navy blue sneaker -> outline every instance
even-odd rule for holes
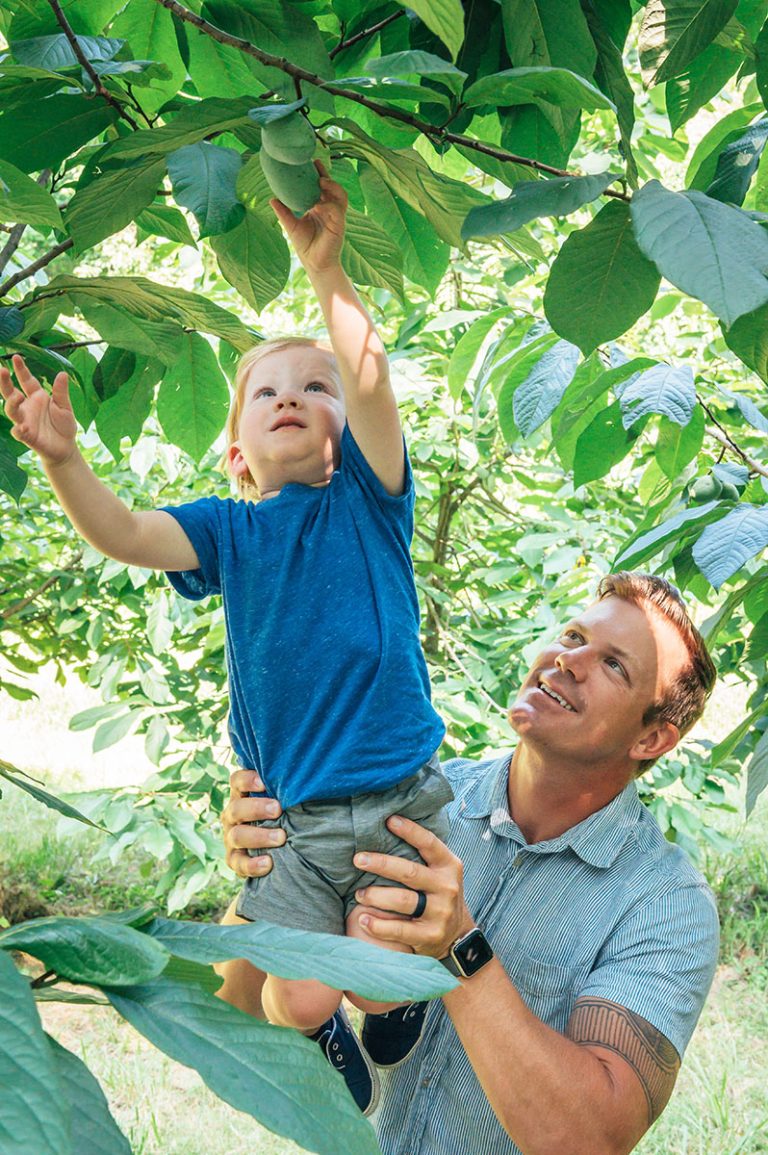
[[[398,1066],[410,1055],[420,1040],[423,1029],[428,1002],[406,1004],[387,1013],[378,1015],[368,1014],[364,1018],[362,1032],[362,1042],[370,1058],[377,1066],[389,1068]]]
[[[349,1090],[363,1115],[370,1115],[378,1104],[380,1089],[378,1074],[351,1025],[344,1009],[340,1006],[336,1013],[312,1037],[320,1045],[332,1067],[342,1074]]]

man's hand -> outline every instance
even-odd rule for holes
[[[251,792],[262,792],[265,788],[256,772],[239,768],[230,775],[230,799],[221,816],[224,835],[225,857],[228,866],[241,877],[258,877],[268,874],[272,867],[272,859],[268,854],[255,857],[248,854],[249,849],[263,850],[276,848],[285,842],[286,836],[284,830],[253,826],[248,824],[279,816],[281,812],[280,804],[276,800],[249,796]]]
[[[413,821],[394,815],[387,824],[391,831],[418,850],[424,863],[414,862],[408,859],[375,853],[357,854],[354,860],[356,866],[378,875],[403,883],[408,889],[400,887],[370,886],[356,892],[357,899],[367,910],[360,922],[371,935],[382,940],[407,944],[417,953],[441,959],[447,956],[454,942],[474,927],[475,922],[465,903],[463,889],[463,864],[435,835]],[[418,920],[411,919],[416,903],[415,891],[422,890],[426,897],[426,909]],[[377,909],[401,912],[402,918],[375,918]]]
[[[320,161],[316,161],[321,193],[320,200],[299,219],[280,200],[272,199],[270,203],[288,239],[293,246],[300,261],[309,274],[318,273],[328,269],[338,267],[343,244],[347,202],[347,195],[343,188],[331,179]]]
[[[20,389],[15,387],[8,369],[4,367],[0,368],[0,392],[5,402],[6,414],[13,423],[10,435],[38,453],[44,464],[55,467],[66,462],[76,450],[76,422],[69,398],[67,373],[62,372],[56,375],[50,395],[32,374],[21,356],[13,355],[12,363]]]

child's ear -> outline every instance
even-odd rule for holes
[[[239,444],[235,441],[229,447],[227,453],[227,459],[228,471],[233,478],[238,478],[248,473],[248,466],[241,451]]]

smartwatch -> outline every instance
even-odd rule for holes
[[[451,948],[448,955],[439,961],[455,976],[461,978],[470,978],[495,957],[493,950],[485,936],[479,928],[475,927],[456,941]]]

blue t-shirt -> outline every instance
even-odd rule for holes
[[[430,703],[429,678],[419,639],[419,610],[409,549],[413,530],[413,480],[407,459],[404,494],[389,496],[345,426],[341,441],[341,464],[326,487],[287,483],[278,495],[258,503],[211,497],[168,510],[180,523],[198,555],[200,569],[167,574],[175,590],[191,600],[221,593],[225,612],[230,703],[229,736],[240,764],[259,771],[268,790],[285,808],[313,799],[340,798],[388,788],[413,774],[439,747],[445,728]]]

